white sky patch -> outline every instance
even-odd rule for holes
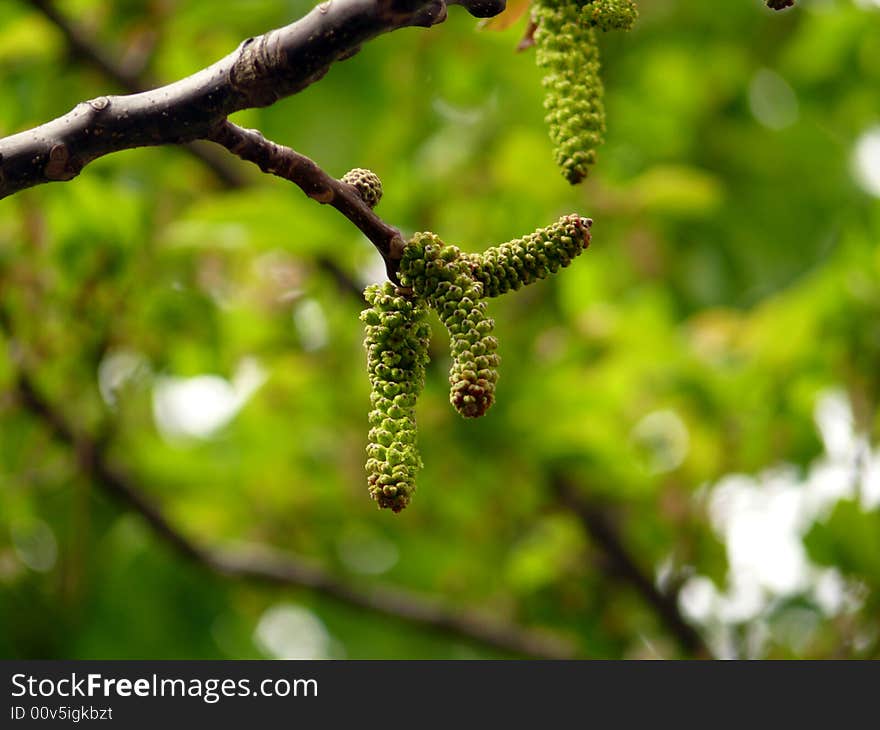
[[[679,594],[679,600],[682,611],[691,619],[701,623],[706,623],[717,611],[718,592],[713,582],[705,576],[698,575],[689,579],[682,587]]]
[[[140,354],[130,350],[118,350],[108,353],[101,361],[98,368],[98,383],[101,396],[107,406],[113,409],[117,406],[119,391],[128,383],[148,373],[149,366],[145,358]]]
[[[371,251],[371,255],[359,269],[357,273],[358,282],[364,287],[376,283],[384,282],[387,278],[386,267],[384,261],[379,257],[375,255],[375,251]]]
[[[774,130],[781,130],[791,126],[797,121],[799,114],[799,106],[796,94],[786,80],[777,73],[769,69],[763,68],[756,72],[749,86],[749,103],[751,111],[756,120],[764,126]]]
[[[853,447],[854,434],[853,429],[853,418],[846,392],[835,390],[827,393],[819,399],[815,409],[815,420],[827,454],[833,460],[848,457]]]
[[[803,491],[793,480],[793,473],[768,474],[760,481],[738,476],[725,478],[712,492],[709,509],[715,528],[726,544],[730,571],[737,593],[761,591],[784,595],[794,593],[806,587],[808,576],[808,560],[801,541],[801,526],[800,501]]]
[[[726,546],[729,570],[725,588],[721,590],[707,577],[696,574],[686,581],[679,595],[682,610],[692,619],[715,629],[715,645],[724,645],[727,627],[759,618],[776,599],[803,593],[812,598],[821,612],[829,616],[854,608],[859,600],[837,569],[811,564],[802,539],[817,520],[825,518],[840,500],[859,497],[864,510],[880,506],[880,449],[872,452],[865,438],[857,433],[849,401],[844,390],[831,390],[820,396],[815,407],[816,424],[825,448],[825,454],[813,463],[806,474],[792,466],[783,466],[755,476],[736,474],[726,476],[708,490],[708,512],[713,528]],[[798,626],[807,627],[803,615]],[[788,641],[783,630],[781,640]]]
[[[866,510],[880,508],[880,453],[876,452],[866,455],[866,461],[861,486],[861,507]]]
[[[826,616],[833,616],[839,613],[844,609],[846,602],[846,586],[843,578],[836,568],[828,568],[818,572],[815,582],[814,597],[820,608]]]
[[[340,648],[330,635],[322,621],[312,612],[300,606],[290,603],[282,603],[269,607],[260,618],[254,634],[254,640],[258,647],[269,656],[279,659],[319,660],[339,657]]]
[[[880,197],[880,124],[867,130],[857,139],[854,149],[852,161],[852,167],[853,173],[858,183],[866,192],[875,197]]]
[[[202,375],[189,378],[162,376],[156,379],[153,390],[153,412],[156,425],[163,437],[171,441],[190,438],[208,439],[230,422],[266,379],[266,373],[254,358],[245,358],[239,365],[232,381],[216,375]]]

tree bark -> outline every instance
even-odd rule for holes
[[[248,108],[269,106],[280,99],[297,93],[324,76],[334,62],[355,56],[363,43],[379,35],[404,27],[429,27],[446,19],[446,0],[328,0],[291,25],[243,41],[234,53],[180,81],[150,91],[122,96],[101,96],[81,103],[65,115],[40,126],[0,140],[0,199],[34,185],[73,179],[91,161],[111,153],[137,147],[187,143],[211,136],[229,114]],[[467,0],[459,3],[479,17],[496,14],[504,8],[504,0]]]

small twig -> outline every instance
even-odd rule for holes
[[[700,658],[709,658],[713,655],[701,636],[694,627],[685,620],[678,606],[677,594],[662,593],[642,569],[604,513],[588,502],[566,478],[560,475],[553,475],[552,486],[561,504],[576,515],[591,538],[602,551],[608,562],[612,574],[632,586],[636,591],[654,611],[667,630],[674,636],[685,653]]]
[[[403,239],[399,230],[383,221],[361,198],[355,187],[332,177],[310,159],[292,149],[267,140],[259,131],[244,129],[226,120],[205,137],[224,147],[234,154],[257,165],[262,171],[291,181],[301,188],[306,195],[320,203],[332,205],[364,233],[384,258],[391,279],[396,282],[396,270],[404,245]]]

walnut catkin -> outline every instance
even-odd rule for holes
[[[539,229],[528,235],[491,248],[480,254],[464,254],[470,266],[472,277],[482,284],[484,297],[495,297],[545,278],[567,266],[588,247],[591,239],[590,230],[593,220],[576,215],[567,215],[550,226]]]
[[[600,74],[600,60],[596,31],[629,30],[639,16],[634,0],[536,0],[533,12],[536,28],[534,36],[537,65],[545,71],[544,80],[546,117],[557,163],[566,179],[573,185],[583,180],[596,160],[597,150],[604,140],[605,126],[604,90]]]
[[[407,506],[416,487],[415,477],[422,464],[417,448],[415,408],[417,398],[423,388],[430,330],[425,318],[426,310],[422,304],[401,294],[393,284],[369,285],[364,293],[368,306],[360,316],[366,327],[365,340],[371,395],[366,470],[370,495],[382,507],[398,512]]]
[[[581,6],[574,0],[539,0],[534,6],[534,15],[538,25],[535,34],[536,62],[545,72],[544,80],[546,117],[557,163],[568,182],[575,185],[583,180],[596,160],[596,151],[603,141],[605,129],[604,89],[600,76],[600,62],[595,29],[586,24],[581,17]]]
[[[434,233],[417,233],[406,246],[400,265],[401,283],[412,288],[416,295],[422,297],[437,313],[449,332],[452,363],[449,376],[450,388],[450,402],[463,417],[472,418],[484,415],[494,402],[500,359],[496,352],[498,344],[492,333],[495,322],[488,316],[483,298],[482,284],[473,278],[469,261],[456,246],[446,246]]]

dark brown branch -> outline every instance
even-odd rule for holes
[[[160,85],[141,73],[135,73],[116,62],[106,50],[59,12],[51,0],[29,0],[30,4],[45,15],[60,30],[73,54],[91,64],[110,79],[132,93]],[[230,165],[227,156],[206,141],[197,141],[183,147],[215,174],[219,182],[229,190],[248,186],[252,182],[243,176],[237,168]],[[362,290],[352,277],[328,257],[317,257],[316,262],[317,266],[328,273],[336,283],[340,290],[363,302]]]
[[[16,382],[16,394],[23,407],[44,422],[56,439],[71,448],[80,470],[102,490],[142,516],[157,536],[186,558],[224,577],[309,589],[349,605],[381,615],[406,621],[423,628],[469,640],[513,654],[548,659],[572,658],[577,651],[570,642],[546,632],[526,629],[473,610],[455,609],[433,599],[390,587],[360,587],[350,584],[313,563],[292,555],[265,550],[239,551],[213,550],[198,544],[175,527],[156,505],[125,475],[110,464],[102,444],[77,433],[61,414],[38,391],[28,376],[20,370]],[[0,324],[9,325],[8,317],[0,317]]]
[[[160,85],[143,74],[127,68],[114,61],[110,54],[97,44],[81,29],[59,11],[52,0],[28,0],[29,4],[42,13],[44,17],[53,23],[62,34],[72,54],[88,62],[122,89],[132,94],[142,92]],[[231,189],[244,187],[247,183],[246,178],[222,156],[217,154],[215,150],[201,142],[196,141],[183,145],[183,149],[211,169],[224,186]]]
[[[207,138],[221,145],[236,155],[259,166],[262,171],[289,180],[301,188],[306,195],[323,204],[329,204],[340,212],[362,231],[382,255],[388,266],[390,276],[395,280],[396,264],[400,258],[404,244],[400,231],[379,218],[360,196],[355,187],[332,177],[310,159],[292,149],[267,140],[259,131],[244,129],[226,120],[217,127]]]
[[[506,6],[506,0],[448,0],[447,5],[460,5],[466,8],[471,15],[478,18],[486,18],[493,17],[503,12]]]
[[[712,654],[697,630],[685,620],[678,606],[678,594],[668,594],[660,591],[651,578],[643,571],[635,557],[631,554],[618,533],[603,511],[587,501],[573,485],[562,475],[554,475],[552,485],[561,504],[574,513],[579,519],[585,530],[607,559],[610,573],[631,586],[655,612],[662,623],[679,644],[686,655],[709,659]]]
[[[355,55],[363,43],[383,33],[410,26],[429,27],[446,19],[445,0],[329,0],[292,24],[244,41],[237,50],[214,64],[182,80],[154,90],[125,96],[103,96],[78,104],[70,113],[40,126],[0,140],[0,199],[33,185],[73,179],[89,162],[107,154],[136,147],[187,143],[210,136],[229,114],[247,108],[267,106],[282,98],[299,92],[325,75],[333,63]],[[470,0],[460,3],[477,14],[502,7],[504,3]]]

